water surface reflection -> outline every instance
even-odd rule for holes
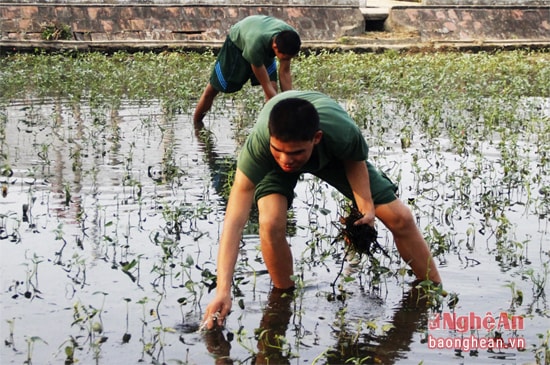
[[[357,268],[338,276],[344,255],[341,244],[333,242],[338,233],[337,222],[341,197],[308,175],[299,182],[289,233],[297,270],[304,285],[291,294],[273,291],[259,252],[254,217],[245,232],[235,279],[235,304],[224,331],[197,334],[202,307],[212,297],[218,237],[223,220],[226,193],[240,142],[251,122],[243,120],[230,100],[225,110],[206,119],[207,135],[196,135],[189,111],[170,111],[159,101],[123,101],[118,105],[51,99],[27,100],[1,105],[7,121],[3,126],[0,180],[2,191],[0,214],[2,336],[5,341],[1,356],[2,363],[23,363],[29,356],[37,362],[124,363],[213,363],[296,363],[344,363],[351,359],[377,363],[464,363],[454,350],[430,350],[424,342],[429,311],[410,286],[410,280],[402,262],[380,258],[381,271],[374,272],[368,261],[360,261]],[[434,138],[408,113],[387,117],[404,109],[397,105],[374,108],[369,97],[352,102],[360,110],[379,110],[381,115],[362,126],[371,146],[371,157],[399,183],[402,199],[409,201],[439,261],[447,290],[459,293],[458,314],[508,312],[525,316],[526,329],[519,333],[532,347],[540,345],[538,334],[546,333],[548,315],[547,286],[541,284],[548,273],[548,213],[549,159],[543,134],[536,135],[549,115],[547,104],[523,112],[525,122],[534,121],[511,141],[504,130],[489,136],[474,134],[482,121],[474,122],[466,143],[457,149],[444,125]],[[404,124],[415,128],[411,147],[403,150],[398,136]],[[517,363],[533,362],[533,351],[510,351]],[[344,302],[329,300],[337,276],[336,285],[349,295]],[[389,236],[381,229],[379,242],[395,257]],[[467,358],[470,363],[487,363],[493,354],[480,351],[478,357]]]

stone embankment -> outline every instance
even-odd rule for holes
[[[373,51],[393,48],[428,47],[528,47],[547,48],[550,44],[550,2],[532,5],[481,6],[477,5],[427,5],[389,0],[367,0],[366,6],[344,4],[326,5],[280,5],[230,5],[140,4],[0,3],[0,52],[47,50],[119,50],[214,49],[220,46],[233,23],[251,14],[269,14],[283,19],[295,27],[301,34],[305,49],[351,49]]]

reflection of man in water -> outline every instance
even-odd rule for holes
[[[257,365],[262,364],[275,364],[279,365],[290,364],[289,355],[285,350],[284,340],[290,319],[292,315],[291,304],[294,298],[294,289],[288,289],[288,290],[273,288],[269,295],[267,304],[264,310],[262,318],[260,322],[260,326],[255,332],[257,340],[257,348],[258,350],[252,363]],[[205,332],[204,337],[208,351],[215,356],[217,365],[226,364],[233,364],[230,355],[231,344],[224,337],[222,330],[218,328]]]
[[[221,328],[216,328],[216,329],[205,332],[203,337],[205,341],[208,352],[214,356],[216,365],[232,365],[234,361],[230,358],[230,354],[231,344],[226,339]]]
[[[289,354],[285,349],[285,336],[292,313],[291,307],[294,297],[294,290],[290,289],[285,290],[281,289],[273,288],[271,292],[262,318],[260,323],[260,327],[257,333],[259,337],[257,346],[258,352],[255,359],[254,364],[290,364],[289,358]]]
[[[338,334],[338,341],[333,351],[329,352],[327,356],[328,360],[327,364],[343,364],[348,362],[350,358],[369,359],[366,363],[387,364],[392,364],[399,360],[407,357],[410,353],[410,347],[414,334],[422,328],[427,327],[428,313],[429,305],[422,289],[418,289],[414,287],[405,293],[399,304],[396,308],[390,323],[392,327],[380,336],[368,335],[362,336],[357,339],[357,333],[354,331],[353,324],[346,323],[350,331],[349,333],[346,328],[341,328],[342,333]]]
[[[405,355],[410,349],[410,345],[416,331],[427,324],[428,306],[419,289],[413,288],[405,294],[394,314],[391,323],[393,327],[381,336],[365,336],[357,337],[356,329],[353,324],[347,323],[353,333],[349,332],[347,328],[334,328],[340,332],[333,350],[327,352],[326,359],[328,364],[343,364],[352,358],[370,358],[369,363],[391,364]],[[295,294],[293,289],[284,290],[273,288],[270,294],[260,322],[260,327],[256,330],[258,351],[252,364],[275,364],[279,365],[290,364],[290,359],[282,340],[286,337],[286,332],[293,313],[292,308]],[[208,351],[214,356],[216,365],[229,365],[234,363],[230,356],[231,344],[225,339],[221,327],[203,333]]]

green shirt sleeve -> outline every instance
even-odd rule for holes
[[[270,151],[269,142],[268,119],[273,103],[270,99],[259,114],[257,122],[246,140],[240,152],[237,163],[237,167],[256,185],[261,181],[266,174],[277,167],[276,163]]]
[[[261,145],[255,140],[258,136],[250,136],[245,143],[240,153],[237,164],[238,168],[256,185],[260,182],[267,173],[275,168],[275,162],[268,150],[269,155],[268,156],[262,148],[257,148]]]

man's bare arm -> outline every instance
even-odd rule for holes
[[[365,161],[344,161],[346,175],[352,189],[357,206],[359,210],[363,215],[363,217],[355,223],[357,224],[368,224],[372,226],[374,223],[375,213],[375,209],[370,188],[370,183],[368,170]]]
[[[232,305],[231,292],[231,287],[235,266],[238,256],[239,247],[244,227],[248,219],[254,196],[254,184],[237,168],[234,182],[232,187],[227,205],[217,261],[217,279],[216,296],[207,307],[204,316],[204,321],[206,328],[210,329],[216,324],[222,326],[225,318],[229,313]]]
[[[253,72],[264,91],[265,97],[267,101],[277,94],[277,91],[270,79],[267,70],[264,66],[257,66],[251,65]]]
[[[290,68],[291,61],[289,60],[279,60],[279,80],[280,86],[282,91],[285,91],[292,90],[292,85],[291,66]]]

